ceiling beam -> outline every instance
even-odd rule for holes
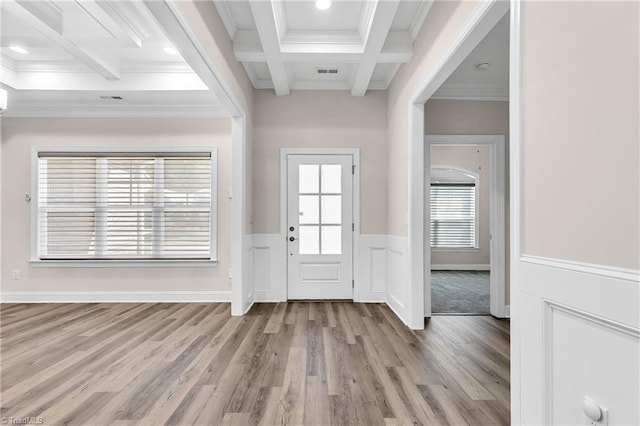
[[[351,92],[352,96],[364,96],[367,90],[376,66],[388,35],[399,4],[399,0],[377,2],[375,10],[367,39],[361,61],[358,67]]]
[[[304,45],[299,47],[299,52],[282,52],[280,56],[284,62],[303,63],[359,63],[363,55],[359,52],[340,49],[333,44],[326,47],[315,44],[310,44],[308,49],[304,49]],[[411,36],[408,31],[391,31],[386,40],[377,60],[378,63],[406,63],[411,59],[413,51]],[[237,31],[233,44],[234,55],[239,62],[266,62],[266,56],[262,48],[257,31]]]
[[[90,51],[79,47],[69,40],[64,37],[60,31],[41,18],[43,17],[35,8],[41,3],[10,0],[3,0],[1,4],[5,10],[21,19],[44,35],[56,45],[93,70],[108,80],[116,80],[120,79],[120,71],[114,65]]]
[[[139,34],[132,30],[111,5],[112,4],[106,2],[93,0],[76,0],[76,3],[86,12],[110,34],[117,39],[123,41],[132,47],[141,47],[143,41]]]
[[[250,5],[257,29],[258,34],[273,83],[275,91],[277,95],[288,95],[290,92],[286,69],[281,55],[279,37],[276,25],[273,8],[271,1],[252,1]]]

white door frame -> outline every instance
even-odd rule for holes
[[[145,1],[146,7],[163,29],[169,40],[225,109],[231,119],[232,151],[232,195],[231,256],[232,267],[229,272],[231,277],[231,315],[236,316],[244,315],[254,303],[254,293],[248,269],[249,247],[246,236],[246,225],[249,214],[247,210],[247,182],[246,177],[247,143],[246,139],[248,132],[247,112],[234,93],[232,86],[222,78],[209,54],[207,49],[197,38],[177,4],[179,0]]]
[[[358,301],[358,289],[362,284],[359,279],[358,273],[360,229],[360,152],[359,148],[280,148],[280,237],[285,243],[288,237],[287,228],[287,193],[288,175],[287,159],[288,155],[352,155],[355,168],[353,179],[353,219],[354,223],[353,240],[353,276],[354,284],[353,295],[354,301]],[[280,255],[288,261],[286,242],[283,246],[284,250]],[[286,300],[288,300],[288,281],[285,285],[287,295]]]
[[[505,198],[506,192],[505,171],[505,135],[425,135],[425,164],[428,171],[431,164],[430,149],[432,145],[462,146],[485,145],[490,146],[491,158],[490,217],[490,314],[501,318],[506,316],[505,307],[505,292],[506,251],[505,232],[506,228],[505,215]],[[432,183],[430,173],[425,173],[424,187],[425,191],[425,283],[425,317],[431,316],[431,280],[429,272],[431,265],[430,228],[430,198],[428,189]]]
[[[408,325],[414,329],[424,329],[424,134],[424,104],[506,13],[510,10],[510,88],[509,92],[510,136],[509,157],[510,217],[510,338],[511,424],[520,424],[521,412],[521,384],[519,298],[520,288],[520,259],[523,252],[521,235],[522,213],[522,113],[523,75],[522,56],[523,48],[522,7],[521,0],[502,1],[498,0],[486,0],[479,3],[449,51],[433,70],[417,87],[408,105],[408,125],[409,129],[408,162],[409,199],[408,206],[408,255],[409,259],[408,274],[410,302],[408,316]]]

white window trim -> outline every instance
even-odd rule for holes
[[[46,147],[33,147],[31,155],[31,193],[26,195],[31,204],[30,212],[31,216],[31,224],[30,259],[28,263],[33,267],[76,267],[81,268],[110,267],[114,268],[141,267],[202,267],[215,266],[218,262],[217,244],[218,240],[218,207],[217,163],[218,155],[218,148],[210,146],[194,146],[182,147],[150,146],[146,147],[130,146],[111,146],[107,147],[87,146],[48,146]],[[136,153],[182,153],[186,154],[195,153],[210,153],[212,161],[211,186],[212,190],[211,199],[211,254],[209,259],[142,259],[120,260],[54,260],[40,259],[38,255],[38,197],[38,153],[59,152],[78,153],[91,152],[108,154],[117,152]]]
[[[431,246],[431,251],[436,252],[444,252],[451,253],[462,252],[467,253],[480,251],[479,233],[480,225],[479,207],[480,181],[479,174],[474,172],[457,166],[436,164],[431,166],[431,172],[434,169],[447,169],[473,176],[475,193],[475,236],[474,247],[435,247]],[[430,211],[429,213],[429,222],[430,220]]]

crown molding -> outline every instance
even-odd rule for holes
[[[48,105],[23,103],[18,105],[12,104],[7,110],[3,111],[3,117],[38,117],[43,118],[47,117],[58,118],[215,118],[228,117],[229,115],[222,106],[196,105],[141,105],[137,106],[117,105],[91,105],[81,104],[59,105]]]
[[[433,94],[432,99],[448,99],[471,100],[508,100],[509,96],[509,92],[508,85],[485,83],[445,83]]]

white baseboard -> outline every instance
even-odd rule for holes
[[[504,318],[510,318],[510,305],[506,305],[504,309]]]
[[[431,270],[438,271],[446,270],[455,271],[490,271],[490,264],[431,264]]]
[[[196,291],[172,292],[5,292],[0,295],[0,302],[3,303],[147,303],[168,302],[185,303],[183,302],[208,303],[226,303],[231,301],[231,291],[204,291],[200,292]]]

